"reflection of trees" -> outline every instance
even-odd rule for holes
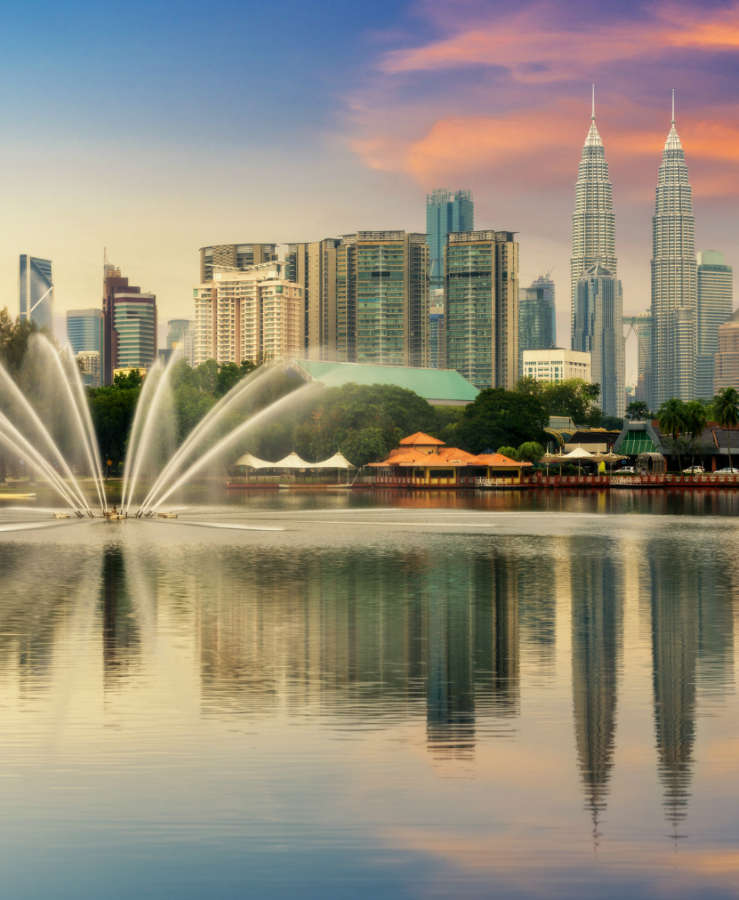
[[[103,662],[106,681],[126,673],[132,655],[139,647],[139,629],[131,599],[129,587],[130,576],[123,553],[119,545],[112,544],[104,547],[102,564],[103,580],[102,611],[103,616],[102,629]]]
[[[616,723],[617,686],[622,640],[623,604],[623,581],[619,565],[614,560],[613,549],[604,548],[601,539],[583,542],[575,548],[571,558],[572,617],[572,658],[573,704],[578,761],[585,789],[587,806],[591,809],[596,836],[599,815],[605,808],[609,781],[613,760]]]

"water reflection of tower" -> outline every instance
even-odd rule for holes
[[[671,553],[655,542],[647,552],[650,562],[654,711],[660,777],[663,787],[666,814],[676,833],[679,823],[685,818],[689,799],[693,760],[692,755],[695,732],[696,673],[698,651],[699,607],[696,560],[685,555]]]
[[[623,585],[622,574],[610,551],[598,541],[591,546],[583,546],[572,556],[571,571],[572,597],[572,659],[573,705],[578,760],[586,796],[586,803],[593,816],[594,837],[598,832],[598,817],[605,808],[609,781],[613,761],[617,700],[617,687],[622,641],[623,615]]]
[[[137,650],[139,645],[139,633],[135,620],[127,583],[125,560],[120,546],[110,545],[104,549],[102,570],[103,578],[103,624],[102,629],[104,673],[106,681],[115,677],[125,670],[133,650]]]

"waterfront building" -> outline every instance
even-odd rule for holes
[[[587,382],[591,382],[591,353],[560,348],[554,348],[546,350],[528,350],[523,353],[523,377],[546,382],[559,382],[570,379],[576,378]]]
[[[193,344],[193,321],[190,319],[172,319],[167,322],[168,331],[167,335],[166,348],[170,356],[173,351],[178,350],[182,353],[182,358],[188,365],[192,366],[194,361]]]
[[[431,305],[429,313],[429,366],[433,368],[446,368],[446,340],[444,308],[443,303]]]
[[[713,250],[698,252],[697,281],[697,346],[696,369],[696,398],[709,401],[714,395],[714,384],[715,356],[718,350],[718,337],[719,327],[731,317],[733,302],[733,268],[726,264],[723,254]]]
[[[127,370],[131,369],[148,370],[157,356],[157,315],[156,296],[152,293],[143,292],[140,287],[130,284],[128,278],[122,275],[120,269],[106,262],[104,268],[103,303],[103,333],[102,376],[104,384],[111,384],[116,369]]]
[[[19,258],[19,309],[21,321],[30,320],[37,324],[39,328],[44,328],[51,332],[53,328],[53,314],[54,290],[51,260],[39,258],[26,254],[21,254]]]
[[[447,239],[446,266],[447,282],[445,316],[447,365],[459,372],[479,388],[499,387],[512,390],[518,380],[518,293],[519,249],[514,232],[485,230],[449,234]]]
[[[572,219],[571,294],[571,335],[573,340],[577,326],[576,315],[576,298],[578,281],[584,272],[596,264],[601,264],[617,277],[617,261],[615,251],[615,218],[613,206],[612,187],[603,144],[596,125],[594,94],[594,88],[590,127],[582,151],[575,191],[575,207]]]
[[[474,230],[474,205],[471,192],[466,190],[459,190],[453,193],[447,190],[435,190],[426,197],[426,228],[429,251],[429,281],[431,293],[437,290],[443,291],[445,286],[445,256],[448,234],[454,232],[470,232]]]
[[[337,342],[337,249],[341,241],[336,238],[327,238],[322,240],[305,243],[289,244],[286,262],[288,279],[302,287],[304,293],[305,315],[305,354],[312,359],[336,360]]]
[[[220,364],[233,363],[238,365],[245,361],[260,362],[289,355],[301,355],[304,349],[304,301],[302,287],[287,280],[285,263],[272,261],[259,264],[242,271],[214,269],[212,281],[200,285],[194,292],[195,313],[194,332],[194,364],[198,365],[211,358]]]
[[[239,243],[208,246],[200,248],[200,282],[204,283],[212,280],[215,268],[235,270],[244,270],[254,265],[277,259],[277,245],[273,243]]]
[[[72,349],[75,354],[86,352],[97,352],[100,357],[102,353],[103,313],[101,308],[89,308],[87,309],[75,309],[67,311],[66,318],[66,324],[67,338]]]
[[[355,234],[344,236],[337,248],[336,271],[336,305],[337,359],[373,364],[428,366],[429,299],[428,286],[428,247],[425,234],[396,231],[360,231]]]
[[[685,156],[676,128],[673,92],[673,108],[671,126],[667,137],[659,170],[653,226],[652,291],[651,315],[652,319],[651,409],[657,410],[663,402],[674,397],[686,401],[694,399],[696,394],[697,316],[697,269],[694,238],[694,221],[691,190]]]
[[[523,376],[523,350],[549,349],[556,346],[556,328],[555,285],[548,274],[539,276],[530,286],[521,288],[519,292],[519,377]]]
[[[625,412],[623,315],[622,284],[613,273],[600,264],[596,264],[585,271],[578,281],[576,304],[576,326],[572,349],[589,353],[591,358],[591,381],[600,385],[600,405],[605,415],[622,418]]]
[[[718,350],[715,356],[714,391],[717,392],[727,387],[733,387],[739,390],[739,310],[736,310],[728,321],[718,328]]]

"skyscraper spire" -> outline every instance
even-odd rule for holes
[[[695,383],[697,319],[697,272],[694,235],[695,225],[692,204],[692,195],[684,152],[676,127],[673,89],[671,123],[659,170],[653,226],[652,291],[652,394],[649,405],[655,412],[663,402],[674,397],[687,401],[695,398]]]
[[[591,121],[582,152],[575,192],[575,207],[572,219],[571,294],[571,335],[573,339],[576,331],[575,303],[578,279],[588,269],[597,263],[602,263],[615,277],[617,273],[617,262],[615,254],[615,219],[613,209],[612,190],[604,148],[595,120],[595,87],[593,83],[591,98]]]

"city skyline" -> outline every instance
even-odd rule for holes
[[[585,119],[591,82],[597,82],[599,126],[608,151],[619,230],[619,268],[627,314],[648,309],[650,210],[671,87],[677,87],[681,127],[695,192],[698,248],[714,247],[728,254],[739,236],[730,210],[739,185],[733,162],[735,125],[731,75],[738,45],[739,6],[725,3],[627,4],[581,19],[580,4],[526,3],[502,18],[499,3],[380,3],[384,31],[369,29],[356,9],[323,35],[320,25],[332,13],[328,6],[308,11],[289,1],[282,8],[298,26],[283,38],[292,63],[249,95],[241,116],[224,115],[234,78],[251,84],[260,78],[269,48],[257,47],[253,59],[232,62],[227,53],[208,53],[212,40],[234,44],[269,15],[253,6],[216,2],[214,11],[234,15],[232,34],[205,39],[191,27],[197,7],[187,2],[177,23],[161,11],[148,12],[146,38],[140,28],[143,4],[132,2],[116,20],[117,41],[126,42],[142,59],[136,74],[120,72],[91,37],[101,24],[90,3],[81,0],[62,13],[43,3],[52,25],[58,16],[69,39],[64,49],[43,38],[45,64],[15,90],[8,104],[8,126],[3,150],[5,223],[0,229],[0,284],[12,312],[17,277],[13,262],[25,250],[54,260],[58,311],[91,305],[100,295],[103,244],[143,287],[158,294],[163,320],[186,314],[196,273],[192,249],[218,241],[308,241],[367,228],[422,230],[425,194],[442,185],[463,184],[473,190],[480,227],[516,229],[520,234],[522,283],[551,268],[558,290],[558,329],[567,334],[566,284],[569,249],[563,225],[572,213],[571,172],[582,140],[572,122]],[[29,49],[27,11],[14,16],[7,33],[9,68]],[[47,150],[50,129],[56,141],[53,158]],[[259,134],[248,124],[259,115]]]

